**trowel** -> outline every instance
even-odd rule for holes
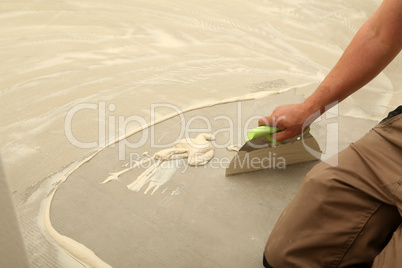
[[[255,171],[263,169],[285,169],[288,165],[320,159],[321,155],[321,151],[319,145],[315,139],[310,133],[310,127],[303,133],[293,138],[278,142],[270,135],[272,134],[281,131],[279,128],[271,126],[260,126],[249,131],[245,144],[238,151],[226,169],[225,175],[228,176]]]

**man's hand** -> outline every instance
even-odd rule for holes
[[[262,117],[259,121],[259,126],[265,125],[274,126],[279,128],[283,130],[272,135],[277,141],[282,141],[293,137],[301,133],[306,130],[313,121],[319,116],[319,112],[315,113],[310,111],[304,103],[298,104],[293,104],[278,106],[273,112],[270,116]]]

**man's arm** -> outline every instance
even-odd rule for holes
[[[346,49],[337,63],[313,94],[300,104],[278,106],[270,116],[259,119],[259,125],[275,125],[283,130],[275,135],[278,141],[290,138],[301,133],[304,123],[312,114],[316,113],[307,126],[324,112],[325,107],[341,101],[365,85],[380,73],[396,56],[401,51],[402,45],[402,0],[385,0],[376,11],[359,30]]]

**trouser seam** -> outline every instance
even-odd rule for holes
[[[336,256],[334,260],[330,263],[330,267],[337,267],[344,257],[347,252],[356,240],[359,235],[370,219],[382,205],[383,204],[378,204],[372,211],[367,213],[367,215],[363,216],[363,217],[359,224],[357,225],[355,234],[350,237],[345,243],[345,244],[344,248],[340,250],[338,254],[334,255]]]

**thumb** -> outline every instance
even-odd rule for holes
[[[266,116],[261,118],[260,118],[258,122],[258,125],[261,126],[268,126],[272,125],[272,117],[270,116]]]

